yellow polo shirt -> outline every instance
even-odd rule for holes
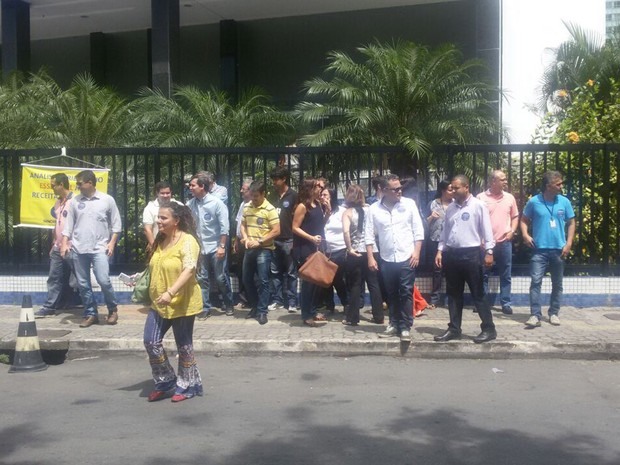
[[[263,203],[258,207],[254,207],[251,201],[244,209],[242,221],[246,228],[247,235],[250,240],[256,240],[264,238],[273,228],[275,224],[279,224],[279,216],[275,207],[265,199]],[[275,250],[273,239],[263,242],[261,247],[272,250]]]

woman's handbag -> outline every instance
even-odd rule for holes
[[[135,303],[141,304],[147,306],[151,304],[151,300],[149,295],[150,277],[150,267],[147,267],[137,280],[131,297],[131,301]]]
[[[337,265],[330,260],[322,252],[318,251],[308,257],[298,271],[299,278],[324,288],[329,288],[332,284],[339,265]]]

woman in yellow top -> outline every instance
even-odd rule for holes
[[[181,204],[172,203],[160,208],[157,220],[159,232],[155,240],[149,265],[151,276],[149,292],[152,303],[146,321],[144,331],[144,343],[152,370],[155,388],[148,396],[149,402],[171,397],[172,402],[179,402],[203,393],[202,381],[195,361],[193,347],[193,329],[195,316],[202,311],[202,300],[200,288],[196,280],[196,266],[199,255],[199,244],[195,237],[195,224],[189,208]],[[169,361],[162,343],[164,335],[172,327],[179,357],[178,373],[176,375]]]

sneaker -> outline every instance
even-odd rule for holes
[[[288,313],[293,314],[293,313],[297,313],[301,310],[299,309],[301,308],[293,306],[289,306],[288,311]]]
[[[411,341],[411,336],[410,331],[406,330],[403,330],[400,335],[400,341],[404,342],[408,342]]]
[[[284,305],[280,304],[281,303],[274,302],[268,306],[268,310],[271,311],[280,310],[285,309]]]
[[[384,332],[378,334],[378,337],[382,338],[386,338],[396,336],[398,335],[398,329],[390,325],[388,325],[388,326]]]
[[[225,309],[225,315],[228,316],[232,316],[234,315],[234,311],[233,307],[229,307]]]
[[[549,322],[551,325],[558,326],[560,325],[560,320],[558,316],[554,314],[549,317]]]
[[[197,319],[203,321],[207,319],[211,316],[210,311],[211,310],[206,310],[197,315]]]
[[[48,316],[55,316],[56,314],[55,309],[50,309],[42,308],[35,312],[34,314],[35,318],[44,318]]]
[[[529,327],[540,327],[541,325],[539,318],[534,315],[533,315],[526,321],[525,325]]]
[[[509,306],[505,306],[503,307],[502,308],[502,313],[508,315],[512,315],[513,313],[513,311],[511,307]]]

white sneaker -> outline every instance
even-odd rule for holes
[[[549,317],[549,322],[551,325],[558,326],[560,325],[560,320],[558,316],[554,314]]]
[[[268,306],[268,310],[270,311],[281,310],[285,308],[283,305],[276,302],[274,302]]]
[[[410,331],[404,330],[402,330],[400,335],[400,339],[402,342],[406,342],[411,341],[411,336]]]
[[[534,315],[532,315],[525,323],[526,326],[531,327],[540,327],[541,325],[541,323],[539,319]]]
[[[382,338],[386,338],[396,336],[398,335],[398,330],[394,327],[390,325],[388,325],[386,329],[383,333],[378,333],[378,337]]]

